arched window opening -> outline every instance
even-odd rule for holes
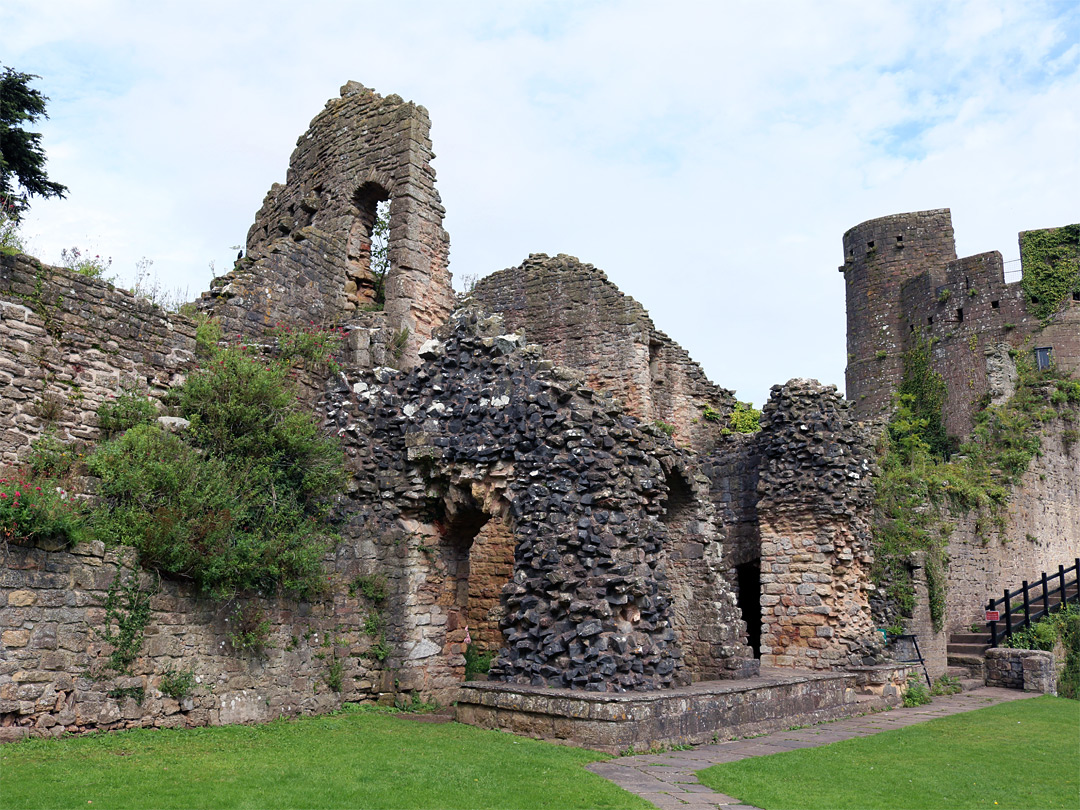
[[[471,497],[458,491],[445,503],[446,511],[439,523],[443,558],[446,564],[447,580],[444,592],[447,611],[447,642],[458,645],[469,663],[470,671],[461,673],[471,677],[486,671],[486,665],[504,644],[501,622],[504,615],[501,599],[502,590],[513,574],[515,542],[510,528],[481,509]]]
[[[354,218],[347,243],[346,296],[346,308],[350,310],[382,310],[385,304],[385,281],[389,266],[390,205],[388,192],[377,183],[367,182],[359,188],[352,199],[355,207]]]

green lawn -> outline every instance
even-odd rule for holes
[[[697,773],[701,781],[716,790],[767,810],[841,810],[845,808],[896,810],[984,808],[995,810],[1050,808],[1080,808],[1080,701],[1040,696],[813,749],[805,749],[714,766]]]
[[[5,808],[371,808],[651,808],[650,804],[582,768],[585,763],[606,758],[602,754],[455,724],[427,724],[372,711],[352,710],[337,715],[278,722],[263,726],[239,726],[185,730],[144,730],[53,740],[32,740],[0,746],[0,807]]]

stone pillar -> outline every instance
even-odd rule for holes
[[[869,572],[872,561],[870,522],[872,499],[870,451],[866,434],[849,418],[850,408],[833,386],[825,387],[812,380],[794,380],[774,388],[763,413],[758,509],[761,537],[762,624],[761,664],[824,670],[870,663],[881,639],[874,631],[869,606]]]

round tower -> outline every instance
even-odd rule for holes
[[[943,276],[945,265],[957,258],[949,208],[886,216],[864,222],[848,230],[843,236],[844,264],[838,269],[844,274],[846,285],[847,341],[846,397],[854,404],[855,418],[870,419],[887,414],[891,408],[893,393],[901,380],[906,331],[910,330],[901,305],[901,289],[904,283],[927,272],[932,278]]]

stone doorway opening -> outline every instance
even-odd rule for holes
[[[388,252],[390,196],[387,190],[377,182],[366,182],[359,187],[353,196],[354,219],[349,231],[346,247],[347,258],[345,291],[347,301],[346,308],[350,310],[383,308],[385,301],[385,283],[389,262]]]
[[[462,680],[466,677],[466,658],[475,661],[491,661],[504,644],[501,622],[505,614],[501,599],[503,588],[513,575],[515,541],[510,526],[483,509],[471,495],[455,487],[444,501],[445,512],[437,522],[440,550],[446,573],[443,600],[447,615],[446,650],[451,666]]]
[[[752,649],[754,658],[760,658],[762,621],[761,602],[760,559],[755,559],[735,566],[736,578],[736,602],[746,625],[748,646]]]

